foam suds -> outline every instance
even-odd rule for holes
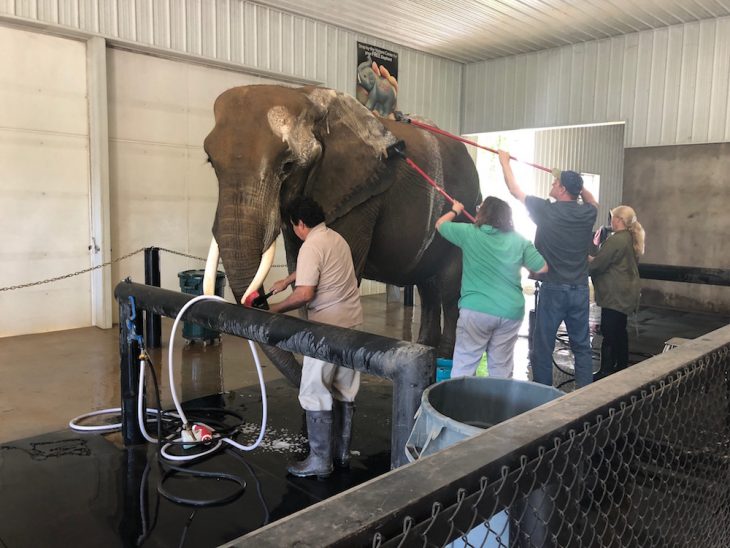
[[[257,449],[268,452],[281,453],[304,452],[307,442],[307,438],[298,433],[293,433],[285,429],[267,428],[265,435]],[[260,428],[260,424],[246,423],[239,428],[240,433],[236,439],[238,443],[248,445],[254,442],[258,435]]]

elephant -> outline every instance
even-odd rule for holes
[[[308,86],[297,88],[273,85],[250,85],[228,89],[217,98],[214,106],[215,126],[204,141],[204,149],[219,181],[219,194],[203,290],[210,294],[220,256],[232,291],[238,303],[261,286],[272,264],[277,236],[282,232],[289,271],[294,272],[301,241],[282,219],[285,209],[294,196],[306,195],[315,199],[324,209],[327,226],[339,232],[349,244],[358,280],[365,278],[400,286],[415,285],[419,292],[422,310],[418,342],[437,347],[442,355],[451,355],[454,343],[461,275],[461,251],[437,234],[433,225],[451,205],[401,158],[386,154],[391,146],[402,140],[406,145],[405,154],[473,214],[481,198],[475,165],[462,143],[404,123],[377,117],[350,95],[320,87]],[[290,353],[264,345],[263,350],[286,378],[296,384],[302,368]],[[444,329],[441,333],[441,308],[444,312]]]
[[[359,64],[357,70],[357,75],[358,85],[367,91],[367,101],[365,105],[367,109],[375,112],[381,116],[386,117],[392,114],[394,110],[396,102],[396,90],[391,81],[374,70],[373,65],[369,60]]]

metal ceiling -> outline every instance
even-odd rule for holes
[[[646,30],[730,15],[730,0],[396,0],[375,2],[360,0],[257,0],[262,4],[318,20],[435,55],[466,63],[525,53]]]

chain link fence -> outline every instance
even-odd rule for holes
[[[726,547],[730,542],[730,325],[492,428],[481,434],[395,471],[231,543],[237,546],[301,545],[306,546],[433,547],[443,546],[496,547],[658,547],[683,546]],[[319,532],[329,523],[328,533]]]

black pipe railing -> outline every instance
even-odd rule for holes
[[[182,319],[216,331],[241,337],[288,351],[306,355],[368,374],[392,380],[393,388],[391,450],[391,467],[397,467],[406,464],[405,443],[412,429],[422,393],[433,381],[435,369],[435,348],[336,326],[315,323],[294,317],[217,301],[202,301],[186,311]],[[194,296],[135,283],[125,280],[116,286],[115,295],[120,307],[120,344],[123,403],[123,435],[125,446],[139,443],[140,433],[138,427],[136,400],[138,375],[136,342],[130,340],[126,321],[134,312],[129,298],[133,296],[135,309],[175,318],[179,312]]]
[[[639,270],[640,278],[646,279],[712,285],[726,286],[730,286],[730,270],[723,269],[680,266],[639,263]]]

